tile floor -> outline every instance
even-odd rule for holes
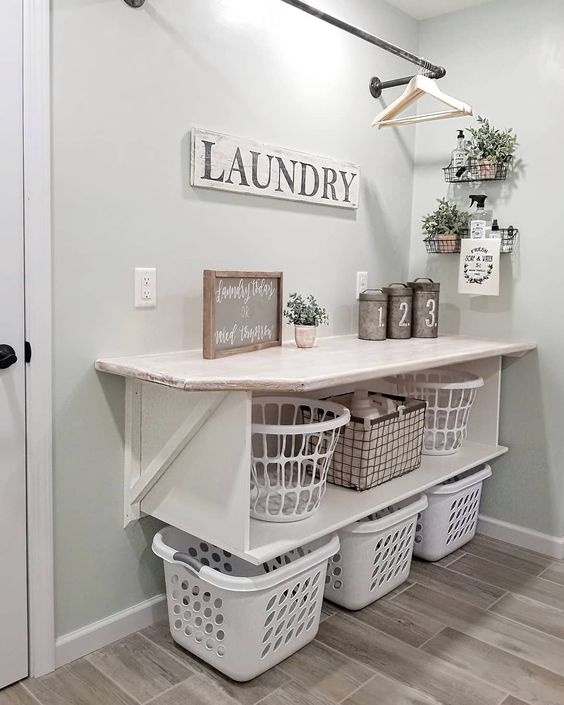
[[[415,561],[409,582],[379,602],[354,614],[326,604],[317,640],[281,664],[248,684],[237,684],[225,678],[174,645],[165,623],[148,628],[49,674],[0,691],[0,705],[202,705],[402,705],[564,705],[564,561],[555,562],[537,554],[479,536],[460,551],[434,565]]]

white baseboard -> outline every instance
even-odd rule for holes
[[[84,656],[132,633],[149,626],[167,616],[166,595],[162,594],[90,624],[82,628],[59,637],[56,641],[55,655],[56,667],[61,666]]]
[[[478,533],[527,549],[540,553],[555,559],[564,559],[564,537],[560,537],[554,536],[486,516],[480,515],[477,529]]]

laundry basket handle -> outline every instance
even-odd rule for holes
[[[155,535],[152,545],[153,551],[164,560],[170,563],[180,563],[196,576],[199,576],[201,571],[204,567],[197,559],[181,551],[177,551],[171,546],[169,546],[163,538],[163,532],[166,533],[168,529],[164,529]]]
[[[185,553],[181,552],[175,552],[173,556],[173,561],[184,565],[193,573],[198,576],[203,566],[199,561]]]

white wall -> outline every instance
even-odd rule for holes
[[[369,124],[380,106],[368,93],[369,76],[395,77],[406,72],[406,63],[274,0],[147,0],[145,8],[136,12],[119,0],[53,0],[53,136],[56,563],[57,633],[61,635],[161,592],[161,567],[149,550],[156,523],[147,519],[125,531],[122,526],[123,381],[93,372],[93,360],[98,356],[198,347],[201,339],[201,278],[203,269],[284,270],[287,290],[313,291],[328,309],[333,323],[326,333],[346,333],[355,329],[354,272],[369,269],[372,285],[404,278],[410,239],[413,132],[374,132]],[[358,163],[363,171],[359,212],[189,188],[189,130],[195,125]],[[417,49],[417,23],[379,0],[318,0],[318,5],[407,48]],[[133,267],[158,267],[158,306],[155,311],[133,309]]]
[[[562,424],[564,373],[562,350],[564,335],[561,309],[564,253],[561,162],[564,115],[564,3],[558,0],[498,0],[488,4],[421,23],[420,53],[446,66],[449,72],[440,88],[472,104],[477,114],[488,116],[497,127],[513,126],[518,135],[520,164],[511,182],[489,185],[486,190],[500,224],[512,224],[521,230],[519,257],[503,256],[500,298],[463,297],[456,294],[458,257],[426,255],[420,229],[420,217],[434,207],[436,198],[447,194],[467,208],[467,194],[476,192],[475,187],[447,185],[443,181],[441,167],[446,165],[456,140],[456,129],[471,124],[471,120],[445,121],[417,127],[416,158],[410,274],[420,273],[426,266],[429,275],[442,282],[442,330],[537,340],[539,351],[520,360],[506,362],[503,376],[501,442],[510,446],[510,453],[495,464],[494,477],[487,483],[482,512],[492,517],[557,536],[564,535],[563,469],[564,439]]]

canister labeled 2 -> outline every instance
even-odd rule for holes
[[[412,308],[413,290],[405,284],[401,283],[393,283],[383,289],[384,293],[388,294],[388,304],[387,337],[393,339],[406,339],[411,337]]]
[[[384,340],[387,336],[387,319],[388,295],[381,289],[367,289],[359,295],[359,338],[363,340]]]
[[[412,282],[408,282],[409,287],[413,290],[412,336],[419,338],[434,338],[438,336],[439,313],[439,301],[440,283],[436,282],[429,278],[418,278]]]

